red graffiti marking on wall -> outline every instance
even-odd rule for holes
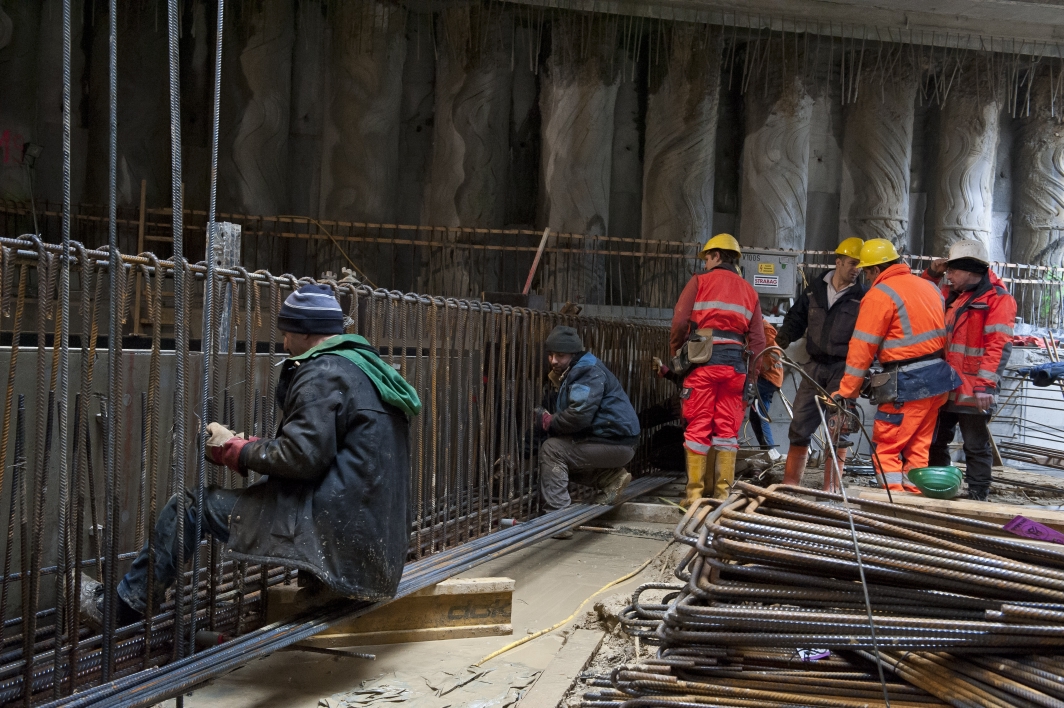
[[[5,128],[0,134],[0,154],[2,154],[2,163],[6,165],[12,163],[21,164],[23,157],[23,150],[24,140],[22,135]]]

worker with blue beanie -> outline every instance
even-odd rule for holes
[[[246,476],[253,471],[263,477],[242,490],[209,486],[204,497],[203,531],[227,545],[232,558],[250,563],[296,567],[301,573],[301,604],[308,605],[339,596],[374,602],[394,597],[406,559],[409,531],[409,418],[422,410],[417,393],[363,336],[344,333],[344,314],[330,287],[311,283],[289,294],[281,308],[277,322],[290,357],[281,365],[276,402],[283,415],[273,438],[248,438],[214,422],[207,426],[206,459]],[[119,585],[118,622],[122,627],[160,610],[167,589],[179,578],[178,543],[184,543],[184,559],[190,559],[200,544],[195,534],[198,499],[192,491],[185,491],[184,538],[179,538],[176,494],[160,512],[154,533],[155,551],[152,558],[146,544]],[[84,575],[81,609],[89,625],[102,625],[103,585]],[[154,597],[148,597],[148,577],[154,563]]]

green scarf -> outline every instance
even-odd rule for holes
[[[360,335],[346,334],[333,337],[300,355],[289,357],[293,361],[307,360],[325,354],[334,354],[347,359],[358,366],[374,384],[383,401],[400,409],[410,416],[418,415],[423,407],[416,391],[393,367],[384,361],[366,339]]]

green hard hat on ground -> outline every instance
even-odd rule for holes
[[[960,469],[954,466],[946,466],[944,467],[926,467],[910,469],[907,475],[909,481],[921,491],[926,497],[941,499],[951,499],[957,496],[960,492],[963,479],[963,474]]]

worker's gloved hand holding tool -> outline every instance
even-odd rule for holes
[[[534,410],[534,417],[535,425],[544,431],[549,431],[552,418],[551,414],[541,407],[536,407]]]
[[[745,386],[742,400],[745,405],[749,405],[758,400],[758,394],[756,381],[748,381]]]
[[[247,474],[239,469],[239,453],[245,444],[259,438],[254,437],[248,438],[243,433],[235,434],[223,425],[213,421],[207,427],[208,438],[205,445],[205,456],[207,460],[215,464],[225,466],[232,470],[242,474]]]

